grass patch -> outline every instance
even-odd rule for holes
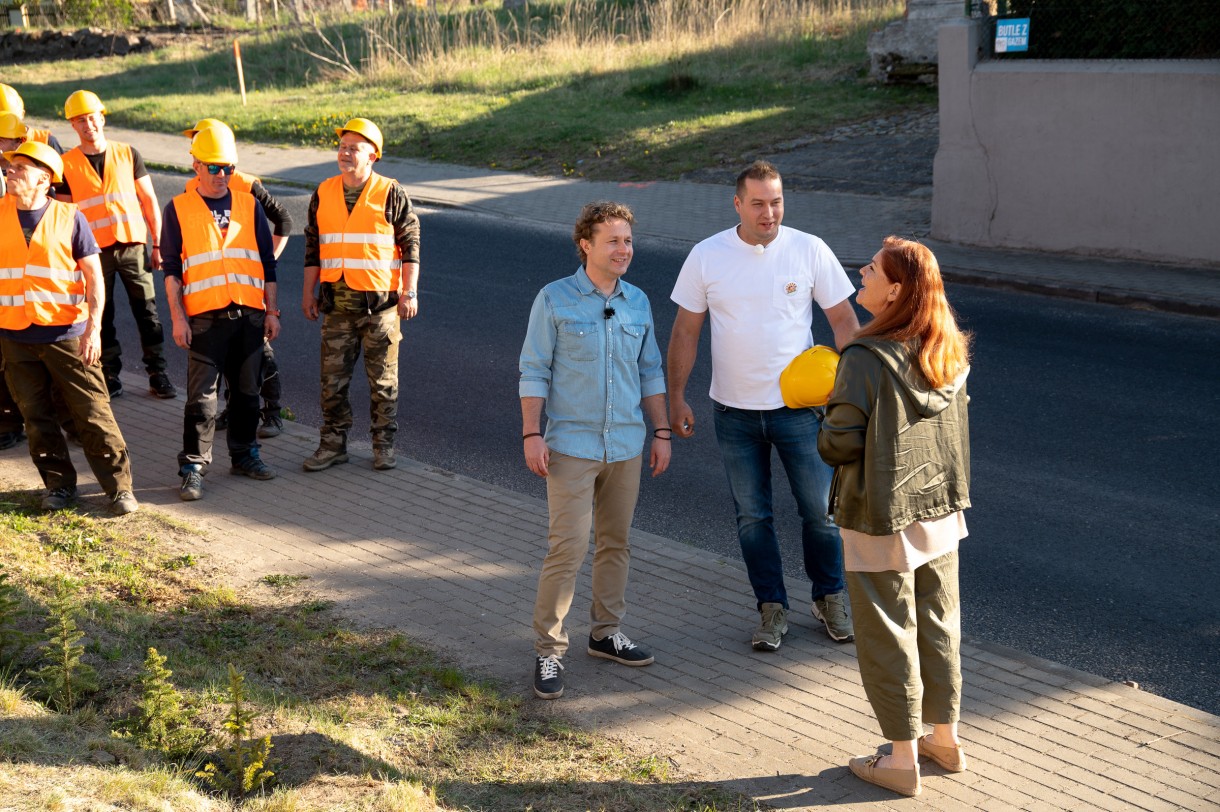
[[[741,161],[740,157],[847,123],[935,104],[934,89],[880,86],[867,81],[866,35],[903,13],[901,0],[534,0],[525,11],[511,12],[454,0],[421,12],[411,7],[394,14],[348,15],[332,23],[245,35],[241,44],[250,105],[242,107],[230,43],[197,41],[128,57],[10,66],[5,80],[19,88],[32,114],[59,115],[68,93],[84,85],[101,94],[114,124],[175,133],[204,115],[229,121],[242,140],[332,148],[333,128],[356,114],[374,119],[384,131],[388,155],[549,174],[615,180],[673,179],[690,170]]]
[[[50,603],[66,578],[73,586],[84,662],[96,671],[98,689],[67,713],[54,714],[38,701],[30,672],[38,666],[36,640],[10,653],[0,688],[0,807],[28,810],[93,809],[256,810],[260,812],[458,810],[683,810],[709,812],[759,808],[713,784],[671,782],[665,754],[641,753],[575,728],[536,705],[469,676],[393,631],[353,629],[291,575],[260,579],[208,556],[199,535],[148,510],[110,522],[67,511],[38,513],[35,494],[0,491],[0,568],[24,614],[9,612],[7,622],[41,638]],[[166,690],[149,691],[145,658],[158,655],[178,693],[172,705],[214,738],[229,716],[230,663],[244,674],[244,704],[253,738],[270,737],[274,788],[240,802],[208,793],[194,774],[215,752],[215,747],[173,760],[129,733],[131,719],[155,700],[166,706]]]

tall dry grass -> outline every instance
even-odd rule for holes
[[[399,77],[409,84],[428,84],[471,71],[475,64],[485,77],[511,63],[519,74],[522,62],[534,62],[540,71],[552,71],[558,66],[595,72],[731,49],[735,60],[764,61],[777,47],[805,40],[830,40],[880,25],[902,12],[903,0],[550,0],[542,0],[513,12],[487,7],[406,9],[393,14],[375,15],[361,20],[355,37],[336,28],[315,28],[320,47],[311,51],[336,69],[377,82]]]

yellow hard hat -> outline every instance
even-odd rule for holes
[[[70,120],[79,116],[97,112],[106,113],[106,109],[100,99],[95,93],[85,90],[77,90],[70,95],[65,103],[64,114],[66,119]]]
[[[10,162],[17,156],[24,156],[48,169],[52,172],[54,183],[61,183],[63,170],[62,158],[53,148],[40,142],[26,141],[15,150],[3,153],[3,157]]]
[[[234,136],[231,130],[227,127],[212,127],[199,130],[192,140],[190,154],[202,163],[235,165],[239,161]]]
[[[221,127],[232,132],[230,127],[222,121],[212,118],[205,118],[198,121],[192,128],[182,131],[183,135],[189,138],[193,138],[199,131],[215,127]]]
[[[370,120],[363,118],[352,118],[344,126],[335,129],[336,136],[341,137],[344,132],[353,132],[365,138],[374,145],[376,158],[380,159],[382,155],[383,139],[380,129]]]
[[[14,139],[19,138],[25,138],[28,131],[28,127],[22,123],[21,117],[16,112],[4,112],[0,114],[0,138]]]
[[[822,406],[826,405],[833,391],[839,356],[837,352],[831,348],[823,345],[815,345],[794,358],[780,375],[780,388],[785,405],[792,409]]]
[[[25,112],[24,104],[22,99],[18,92],[12,87],[6,84],[0,84],[0,111],[14,113],[20,118],[24,118]]]

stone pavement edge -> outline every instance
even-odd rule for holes
[[[655,648],[656,664],[635,670],[586,656],[577,644],[565,659],[567,689],[562,699],[544,703],[532,698],[532,603],[548,525],[546,503],[404,458],[396,471],[373,471],[369,451],[352,449],[352,463],[309,475],[299,467],[317,444],[317,430],[288,422],[285,433],[263,444],[263,456],[280,474],[264,483],[229,475],[223,450],[205,481],[205,499],[187,504],[178,499],[175,454],[180,443],[183,400],[145,397],[140,376],[126,373],[129,394],[113,403],[132,456],[137,496],[144,509],[169,515],[204,532],[199,554],[237,563],[250,582],[271,573],[308,576],[311,588],[359,624],[398,629],[474,673],[495,679],[546,713],[554,713],[641,750],[670,758],[674,780],[712,783],[744,793],[775,809],[1050,810],[1220,810],[1220,717],[1021,653],[965,640],[962,734],[971,770],[954,776],[926,764],[923,795],[907,800],[857,780],[845,767],[848,757],[871,752],[883,741],[860,684],[852,645],[832,644],[804,606],[794,605],[786,644],[778,653],[753,653],[748,642],[757,619],[742,563],[635,530],[627,630]],[[6,487],[39,488],[25,443],[0,453],[0,482]],[[570,616],[573,640],[587,633],[590,588],[586,561]],[[78,449],[73,449],[85,505],[101,509],[104,499]],[[333,511],[316,497],[322,488],[353,510]]]

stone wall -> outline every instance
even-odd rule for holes
[[[31,31],[21,30],[9,31],[0,36],[0,52],[9,63],[91,58],[152,50],[163,45],[163,36],[155,36],[104,31],[96,28],[85,28],[71,32],[65,32],[53,30]]]
[[[950,20],[961,20],[965,15],[964,0],[908,0],[904,18],[870,34],[867,45],[870,58],[870,76],[876,80],[889,82],[910,81],[935,82],[937,73],[938,47],[937,31],[941,25]]]

